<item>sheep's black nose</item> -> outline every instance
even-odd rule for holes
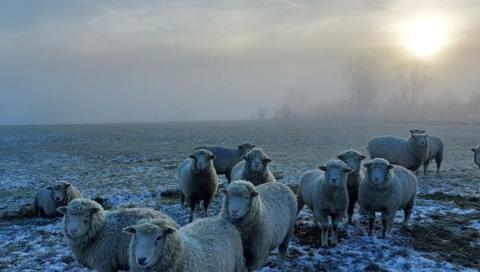
[[[146,260],[146,258],[144,257],[140,258],[138,258],[138,264],[140,265],[144,265]]]

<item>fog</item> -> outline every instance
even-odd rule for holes
[[[476,1],[363,1],[299,1],[279,0],[257,1],[190,1],[4,1],[0,1],[0,125],[27,124],[138,122],[257,119],[262,118],[356,118],[393,120],[474,121],[480,117],[475,106],[480,104],[480,35],[480,3]],[[400,43],[399,25],[410,18],[424,14],[444,17],[449,23],[446,46],[429,58],[420,59],[409,53]],[[401,69],[411,71],[414,67],[420,67],[421,82],[414,99],[400,99]],[[359,87],[359,82],[367,82],[368,87]]]

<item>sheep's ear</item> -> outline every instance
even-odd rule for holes
[[[221,189],[220,192],[226,196],[228,196],[228,190],[224,189]]]
[[[252,191],[251,194],[252,199],[254,197],[256,197],[260,194],[256,191]]]
[[[167,227],[165,230],[165,235],[171,234],[177,231],[176,230],[176,229],[172,227]]]
[[[132,235],[136,233],[136,230],[134,226],[131,226],[123,228],[123,232],[127,234],[131,234]]]
[[[67,188],[71,186],[71,183],[65,182],[64,184],[65,188]]]
[[[359,157],[360,161],[362,161],[368,157],[364,155],[360,155]]]
[[[189,158],[194,159],[195,157],[192,153],[190,156],[189,154]]]
[[[476,152],[476,148],[471,148],[472,153],[473,152]]]
[[[366,163],[365,164],[364,162],[363,167],[368,168],[371,166],[371,163],[369,162]]]
[[[342,154],[338,155],[337,154],[337,159],[342,160],[343,162],[344,158]]]
[[[394,168],[394,165],[391,164],[387,166],[387,169],[390,170]]]
[[[212,160],[215,159],[216,156],[212,154],[213,155],[211,155],[208,157]]]
[[[51,186],[47,186],[46,189],[48,190],[52,190],[52,187]]]
[[[238,145],[238,149],[242,149],[242,145]]]
[[[269,158],[264,158],[263,161],[265,163],[270,163],[272,160]]]
[[[246,155],[242,155],[242,157],[241,158],[246,161],[247,159],[248,161],[248,157]]]
[[[410,133],[413,134],[415,133],[415,130],[409,130]]]
[[[325,165],[321,165],[323,166],[319,166],[319,169],[325,172],[327,171],[327,166]]]
[[[59,213],[63,214],[66,214],[67,212],[67,207],[65,206],[61,206],[63,207],[59,207],[56,209]]]
[[[353,170],[348,167],[345,167],[345,169],[344,167],[342,171],[347,174],[351,173],[352,171]]]
[[[251,146],[252,149],[256,147],[255,143],[254,145],[253,143]]]

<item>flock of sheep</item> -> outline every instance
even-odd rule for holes
[[[337,227],[347,214],[348,223],[353,223],[353,213],[357,201],[363,214],[368,220],[368,234],[372,234],[376,212],[382,212],[382,238],[386,237],[398,210],[404,210],[403,225],[407,224],[415,202],[417,182],[415,174],[423,164],[425,174],[430,161],[435,158],[438,172],[443,158],[443,144],[440,138],[426,134],[424,130],[410,130],[411,136],[407,139],[391,136],[382,136],[371,139],[367,145],[371,160],[362,163],[367,157],[350,148],[314,170],[308,171],[301,177],[297,194],[284,184],[277,182],[269,167],[271,160],[263,150],[250,143],[245,143],[233,149],[220,146],[201,146],[179,165],[177,171],[178,183],[182,196],[181,203],[190,208],[190,223],[182,227],[165,214],[148,208],[126,208],[107,212],[96,202],[82,197],[78,189],[68,182],[60,181],[39,191],[35,198],[34,207],[39,215],[51,217],[63,214],[62,232],[79,264],[102,272],[122,270],[139,271],[252,271],[265,265],[270,252],[278,248],[281,268],[286,257],[289,243],[293,236],[297,214],[306,204],[313,213],[315,224],[321,228],[321,243],[324,247],[337,245]],[[220,215],[208,218],[208,207],[218,190],[218,174],[225,174],[229,184],[221,192],[225,195]],[[204,218],[193,221],[194,210],[202,202],[204,210]],[[473,149],[475,162],[480,168],[480,145]]]

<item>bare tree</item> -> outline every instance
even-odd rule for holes
[[[259,108],[257,111],[257,118],[260,120],[264,120],[266,117],[267,113],[267,109],[265,108]]]
[[[297,116],[290,108],[288,104],[283,104],[282,107],[274,111],[274,118],[276,119],[285,120],[289,120],[296,119],[297,117]]]
[[[396,104],[400,106],[405,104],[414,105],[418,102],[418,98],[423,90],[425,89],[426,83],[428,78],[427,73],[428,68],[425,64],[416,62],[412,62],[410,63],[406,63],[395,66],[396,77],[398,82],[398,92],[394,94]]]
[[[355,59],[354,59],[347,64],[346,72],[349,79],[350,102],[352,111],[359,113],[357,109],[362,109],[362,112],[367,114],[374,109],[377,101],[380,87],[379,72],[380,68],[377,60],[371,57],[360,57]]]

